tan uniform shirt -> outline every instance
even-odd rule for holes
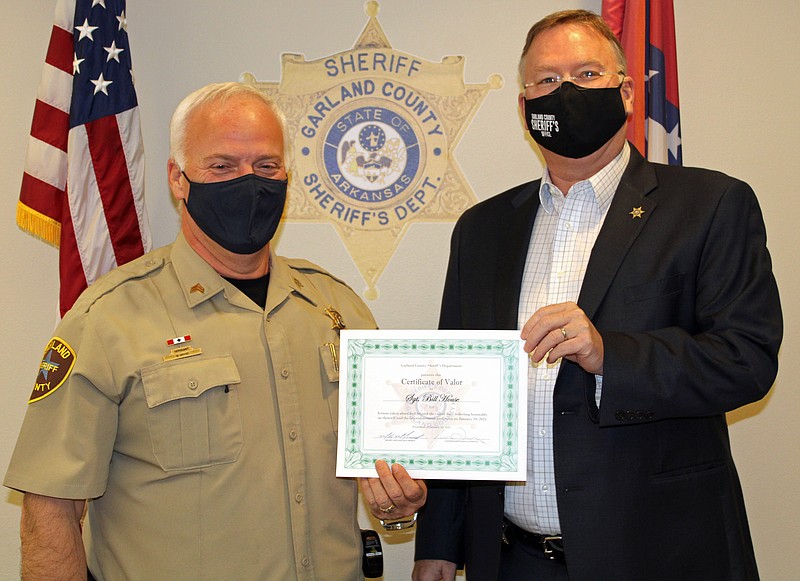
[[[265,311],[222,278],[179,237],[176,242],[114,271],[90,287],[61,322],[44,358],[37,385],[61,378],[69,364],[74,364],[60,386],[43,397],[35,390],[29,407],[4,483],[8,487],[59,498],[91,499],[84,535],[89,567],[99,580],[141,579],[334,580],[361,579],[361,541],[356,517],[357,487],[352,479],[335,478],[339,372],[328,344],[339,345],[328,306],[351,328],[375,328],[374,319],[353,290],[310,263],[271,256],[270,281]]]

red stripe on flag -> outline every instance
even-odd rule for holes
[[[637,148],[642,155],[646,155],[645,139],[646,128],[645,116],[645,97],[646,93],[645,80],[645,69],[646,57],[645,53],[646,37],[646,11],[645,0],[603,0],[602,14],[609,13],[614,20],[612,29],[619,38],[624,50],[628,65],[627,74],[634,79],[634,111],[628,122],[627,138]],[[624,10],[620,33],[619,11]]]
[[[613,33],[619,38],[621,37],[624,21],[626,0],[603,0],[601,11],[602,18],[606,21]]]
[[[63,213],[65,217],[61,225],[61,235],[59,257],[60,289],[59,308],[62,317],[72,306],[79,295],[88,287],[83,266],[77,244],[72,220],[70,214],[68,196],[64,195],[62,202]]]
[[[104,209],[110,236],[117,264],[123,264],[143,254],[144,251],[135,203],[118,124],[115,116],[107,116],[85,124],[94,172]]]
[[[31,136],[65,152],[67,151],[67,143],[69,127],[69,114],[64,112],[57,108],[37,99],[35,105],[31,130]]]
[[[73,34],[57,26],[53,26],[45,62],[52,66],[72,75],[73,71],[73,59],[74,55],[73,46]]]
[[[665,60],[666,94],[667,100],[679,108],[676,47],[673,0],[651,0],[650,5],[650,43],[660,49],[664,56]]]
[[[23,183],[17,210],[17,222],[22,229],[60,248],[59,268],[61,277],[60,310],[66,312],[87,285],[87,278],[94,280],[115,264],[121,264],[141,255],[150,245],[142,188],[130,182],[129,167],[137,168],[134,177],[138,180],[142,154],[138,116],[129,114],[137,107],[128,58],[121,68],[103,53],[91,50],[90,41],[74,44],[74,22],[84,22],[86,13],[96,1],[84,0],[58,0],[38,100],[35,109]],[[117,47],[129,50],[127,33],[119,24],[125,13],[125,0],[118,0],[101,11],[93,12],[92,26],[113,37]],[[103,73],[111,79],[109,66],[113,68],[114,84],[101,95],[89,83]],[[121,133],[117,118],[124,113],[136,123],[135,131],[128,127]],[[66,179],[70,192],[64,191],[43,182],[42,177],[57,184]],[[80,69],[73,75],[73,59],[81,60]],[[76,223],[71,220],[70,204],[74,204]],[[133,152],[130,160],[125,157],[125,150]],[[97,215],[101,205],[105,220]],[[103,118],[86,125],[94,116]],[[80,133],[71,134],[70,125]]]
[[[60,222],[62,217],[61,212],[65,195],[65,191],[57,188],[27,173],[23,173],[22,185],[20,195],[20,202],[39,213]]]

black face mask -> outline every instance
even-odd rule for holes
[[[190,181],[183,173],[190,185],[188,199],[186,203],[187,211],[198,226],[206,235],[226,250],[238,254],[252,254],[262,249],[273,237],[277,229],[285,204],[287,189],[287,180],[275,180],[250,174],[222,182],[198,183]]]
[[[526,125],[534,140],[543,147],[559,155],[575,159],[584,157],[593,153],[610,140],[625,123],[627,116],[619,87],[592,89],[579,88],[571,82],[564,81],[558,89],[551,93],[537,98],[525,100],[525,119]]]

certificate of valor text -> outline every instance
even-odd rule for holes
[[[527,359],[518,331],[436,331],[342,330],[341,337],[337,476],[376,476],[373,463],[379,459],[402,464],[414,478],[435,479],[526,480],[527,424]]]

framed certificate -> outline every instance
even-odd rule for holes
[[[436,479],[525,480],[527,442],[527,358],[518,331],[436,331],[342,330],[341,335],[341,355],[337,476],[375,476],[374,463],[379,459],[402,464],[414,478]]]

